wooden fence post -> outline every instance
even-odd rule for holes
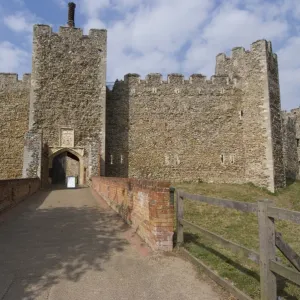
[[[177,189],[176,196],[176,207],[177,233],[177,247],[180,247],[184,242],[184,233],[183,226],[180,222],[180,221],[178,220],[183,219],[184,212],[184,208],[183,197],[181,197]]]
[[[269,264],[270,260],[275,260],[276,253],[275,238],[275,229],[274,218],[268,217],[267,210],[271,203],[269,200],[258,201],[258,219],[259,229],[260,259],[260,278],[261,296],[261,300],[277,300],[277,292],[276,277],[270,269]]]

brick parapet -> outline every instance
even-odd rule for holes
[[[27,197],[33,194],[39,190],[40,186],[40,180],[37,178],[28,178],[24,179],[16,179],[4,180],[0,180],[0,213],[16,205]]]
[[[164,181],[160,182],[159,181],[143,180],[128,178],[98,177],[92,177],[92,188],[115,210],[130,224],[135,228],[137,232],[153,250],[171,251],[173,247],[174,219],[174,206],[169,203],[169,190],[170,184]]]

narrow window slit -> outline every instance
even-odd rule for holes
[[[240,120],[243,118],[244,114],[243,110],[241,110],[240,113]]]
[[[224,162],[224,156],[223,154],[220,156],[221,160],[222,165]]]
[[[232,155],[231,154],[230,159],[232,165],[235,161],[235,159],[234,155]]]

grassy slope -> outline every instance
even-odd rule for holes
[[[258,235],[258,222],[255,214],[238,212],[237,211],[191,201],[185,200],[184,213],[184,218],[224,237],[254,250],[258,251],[259,246]],[[212,242],[208,239],[200,235],[194,235],[187,231],[185,234],[186,247],[196,256],[209,265],[223,277],[228,279],[234,283],[238,288],[242,290],[254,299],[259,299],[259,269],[256,264],[231,252]],[[196,184],[178,183],[173,185],[178,189],[181,189],[191,193],[207,195],[218,198],[229,199],[248,202],[255,202],[261,199],[269,199],[273,200],[276,206],[292,210],[296,210],[300,211],[300,182],[295,182],[275,194],[271,194],[267,191],[250,185],[210,184],[202,183]],[[283,221],[276,221],[276,229],[283,234],[283,238],[287,242],[300,254],[300,225],[295,224]],[[279,294],[285,299],[300,299],[300,289],[294,285],[279,279],[278,284]],[[289,264],[282,255],[278,253],[283,263]]]

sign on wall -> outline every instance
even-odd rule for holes
[[[75,188],[76,186],[76,177],[74,176],[68,176],[67,179],[67,188]]]
[[[72,148],[74,147],[74,131],[73,129],[65,128],[61,128],[60,135],[60,145],[61,147]]]

